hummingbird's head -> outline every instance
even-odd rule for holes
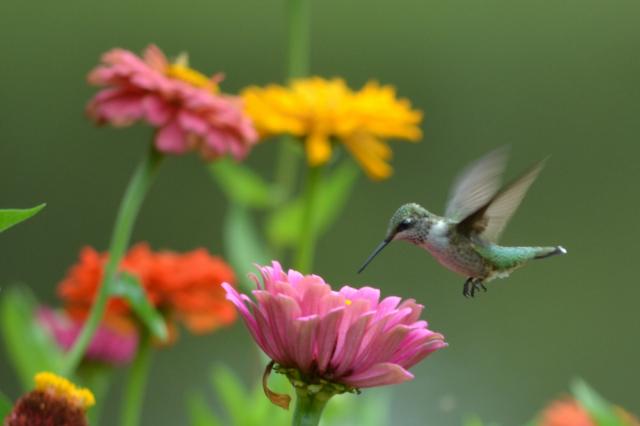
[[[414,241],[419,240],[422,221],[429,216],[428,211],[419,205],[414,203],[409,203],[401,206],[393,215],[389,223],[385,241],[390,242],[393,240],[405,240]]]
[[[374,259],[376,255],[393,240],[406,240],[416,242],[420,241],[424,227],[419,225],[424,224],[424,219],[428,218],[429,212],[417,204],[413,203],[403,205],[395,212],[390,221],[385,239],[380,243],[364,263],[358,272],[362,272],[367,265]]]

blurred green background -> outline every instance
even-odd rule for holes
[[[506,425],[521,425],[551,399],[564,393],[571,378],[582,376],[609,399],[639,413],[640,295],[637,272],[639,195],[640,73],[640,4],[635,0],[352,0],[313,1],[312,71],[323,76],[343,76],[355,88],[371,78],[393,84],[425,114],[422,144],[394,143],[394,178],[379,184],[362,177],[340,220],[319,243],[315,270],[333,284],[376,285],[385,293],[415,298],[427,307],[425,315],[433,328],[444,333],[450,345],[413,369],[416,380],[393,388],[393,425],[457,425],[470,413]],[[84,244],[106,249],[118,202],[127,181],[151,134],[143,125],[129,130],[97,129],[83,116],[84,105],[95,91],[86,85],[85,76],[105,50],[118,45],[139,52],[152,41],[171,55],[188,50],[193,66],[208,73],[223,71],[228,75],[222,89],[233,93],[248,84],[282,81],[284,73],[284,3],[280,1],[69,1],[59,2],[1,0],[0,9],[0,206],[25,208],[46,200],[48,207],[36,217],[0,237],[0,286],[26,282],[45,303],[56,304],[55,287]],[[570,255],[532,264],[508,279],[491,283],[489,292],[471,301],[461,296],[463,279],[442,268],[426,254],[406,244],[391,245],[361,276],[354,272],[382,237],[389,217],[400,203],[415,201],[441,213],[451,180],[464,165],[496,146],[511,144],[510,178],[538,159],[552,157],[503,237],[504,244],[563,244]],[[226,202],[194,155],[167,161],[141,213],[132,241],[148,240],[156,248],[187,250],[201,245],[221,253],[221,222]],[[183,333],[177,345],[157,353],[144,407],[144,425],[185,425],[184,394],[191,389],[206,389],[212,361],[228,363],[248,382],[258,378],[254,347],[241,322],[206,338]],[[277,144],[265,143],[254,150],[248,161],[266,175],[271,173]],[[13,397],[18,393],[17,382],[1,350],[0,387]],[[118,407],[115,395],[108,405]]]

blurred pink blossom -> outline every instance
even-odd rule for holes
[[[115,126],[127,126],[141,119],[158,129],[155,136],[155,146],[159,151],[169,154],[181,154],[196,149],[206,159],[212,159],[229,153],[237,159],[243,158],[257,141],[257,134],[250,119],[244,114],[240,97],[218,93],[218,83],[224,78],[220,73],[208,78],[188,66],[184,57],[171,64],[161,50],[154,45],[149,45],[141,58],[128,50],[114,49],[102,55],[102,63],[90,72],[88,80],[91,85],[106,86],[88,103],[87,114],[99,124],[108,123]]]
[[[129,363],[135,356],[138,344],[138,336],[135,327],[128,323],[113,318],[109,321],[104,321],[97,330],[85,354],[85,360],[97,361],[115,365]],[[69,350],[82,330],[83,322],[74,320],[63,314],[46,307],[40,307],[37,312],[37,319],[40,325],[50,333],[60,347],[65,350]]]
[[[423,308],[411,299],[403,301],[398,297],[388,297],[380,300],[380,290],[369,287],[357,289],[346,286],[336,292],[319,276],[302,274],[291,269],[286,274],[277,261],[270,266],[260,268],[263,284],[253,275],[258,289],[253,291],[255,302],[246,295],[238,293],[231,285],[223,284],[227,292],[227,298],[236,305],[254,339],[266,354],[282,367],[296,369],[305,377],[314,380],[322,379],[356,388],[362,388],[400,383],[414,378],[408,369],[436,350],[447,346],[442,335],[428,329],[426,321],[418,320]]]

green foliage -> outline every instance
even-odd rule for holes
[[[10,399],[1,392],[0,393],[0,419],[3,419],[11,412],[13,404]]]
[[[323,233],[333,224],[345,205],[349,195],[358,175],[358,171],[354,164],[346,161],[330,175],[320,181],[314,204],[316,208],[312,219],[315,235],[319,236]],[[298,242],[299,232],[302,226],[304,202],[303,198],[297,198],[276,211],[268,220],[266,230],[269,240],[279,247],[292,246]]]
[[[271,426],[286,426],[290,424],[293,408],[287,411],[271,403],[264,394],[261,383],[257,383],[252,389],[247,389],[238,377],[227,367],[220,365],[213,369],[211,378],[212,386],[224,409],[223,416],[213,412],[208,406],[203,394],[191,394],[187,402],[191,426],[217,426],[223,424],[231,426],[261,426],[267,424]],[[364,395],[343,394],[332,398],[322,416],[321,425],[344,426],[366,425],[371,426],[385,426],[389,424],[389,392],[385,389],[371,389]],[[280,374],[272,374],[269,380],[269,387],[279,393],[294,393],[286,377]]]
[[[495,423],[485,423],[478,417],[471,417],[467,419],[466,419],[463,424],[465,426],[497,426],[497,424]]]
[[[573,395],[579,403],[589,414],[596,422],[598,426],[626,426],[626,423],[621,419],[616,411],[614,406],[604,399],[583,380],[577,379],[571,384],[571,390]]]
[[[254,288],[253,284],[247,279],[247,273],[253,270],[254,263],[263,264],[271,260],[266,248],[260,238],[258,232],[247,207],[237,203],[231,203],[226,216],[223,235],[226,257],[236,272],[239,283],[246,289],[250,290]]]
[[[29,290],[23,287],[11,287],[0,293],[3,297],[0,301],[0,323],[5,344],[9,358],[13,365],[25,390],[31,389],[33,385],[33,378],[36,373],[42,371],[60,371],[63,361],[63,353],[52,338],[38,325],[36,315],[37,304]]]
[[[250,207],[261,208],[272,206],[277,202],[278,197],[276,191],[257,174],[249,168],[233,161],[233,160],[222,158],[211,163],[209,170],[213,179],[217,182],[229,200],[235,203]]]
[[[222,426],[223,422],[212,412],[207,404],[206,400],[202,394],[193,392],[187,397],[187,410],[189,414],[191,426]]]
[[[261,385],[257,385],[252,391],[246,389],[238,377],[227,367],[220,365],[213,369],[211,377],[212,386],[224,408],[224,414],[227,421],[224,422],[206,406],[205,398],[199,394],[192,394],[188,401],[188,405],[191,422],[191,426],[217,426],[221,424],[232,426],[260,426],[266,424],[274,426],[280,426],[289,425],[291,412],[285,410],[272,404],[264,395]],[[281,381],[274,388],[279,392],[283,391],[282,377],[277,378],[273,375],[274,382]]]
[[[76,373],[77,380],[76,384],[80,384],[84,387],[89,388],[95,397],[97,404],[87,412],[88,424],[92,426],[98,426],[102,411],[105,405],[104,401],[106,400],[113,376],[113,369],[110,365],[100,362],[92,362],[86,360],[80,364]]]
[[[26,220],[33,216],[43,209],[47,205],[43,203],[39,205],[32,208],[26,209],[4,209],[0,210],[0,232],[2,232],[21,222]]]
[[[163,341],[168,338],[168,332],[165,320],[159,312],[151,305],[143,288],[137,277],[122,271],[111,287],[111,295],[121,297],[127,300],[141,322],[145,325],[152,335]]]
[[[366,389],[361,395],[353,394],[345,394],[334,396],[328,403],[323,414],[320,424],[326,426],[356,426],[360,425],[375,426],[386,426],[393,423],[390,420],[390,409],[391,393],[389,389],[379,388],[377,389]]]
[[[225,408],[233,424],[238,425],[247,423],[247,410],[245,406],[246,400],[245,391],[241,382],[238,377],[233,374],[231,370],[223,366],[216,366],[211,377],[212,384]]]

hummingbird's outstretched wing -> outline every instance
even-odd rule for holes
[[[498,191],[500,187],[500,179],[506,162],[508,150],[505,146],[492,151],[468,166],[459,174],[451,188],[449,199],[446,209],[445,216],[456,221],[461,221],[476,211],[487,203]]]
[[[524,174],[501,190],[492,197],[482,206],[458,223],[457,229],[465,235],[469,235],[475,233],[492,242],[497,242],[501,233],[521,202],[530,186],[535,180],[543,167],[546,159],[537,163]]]

